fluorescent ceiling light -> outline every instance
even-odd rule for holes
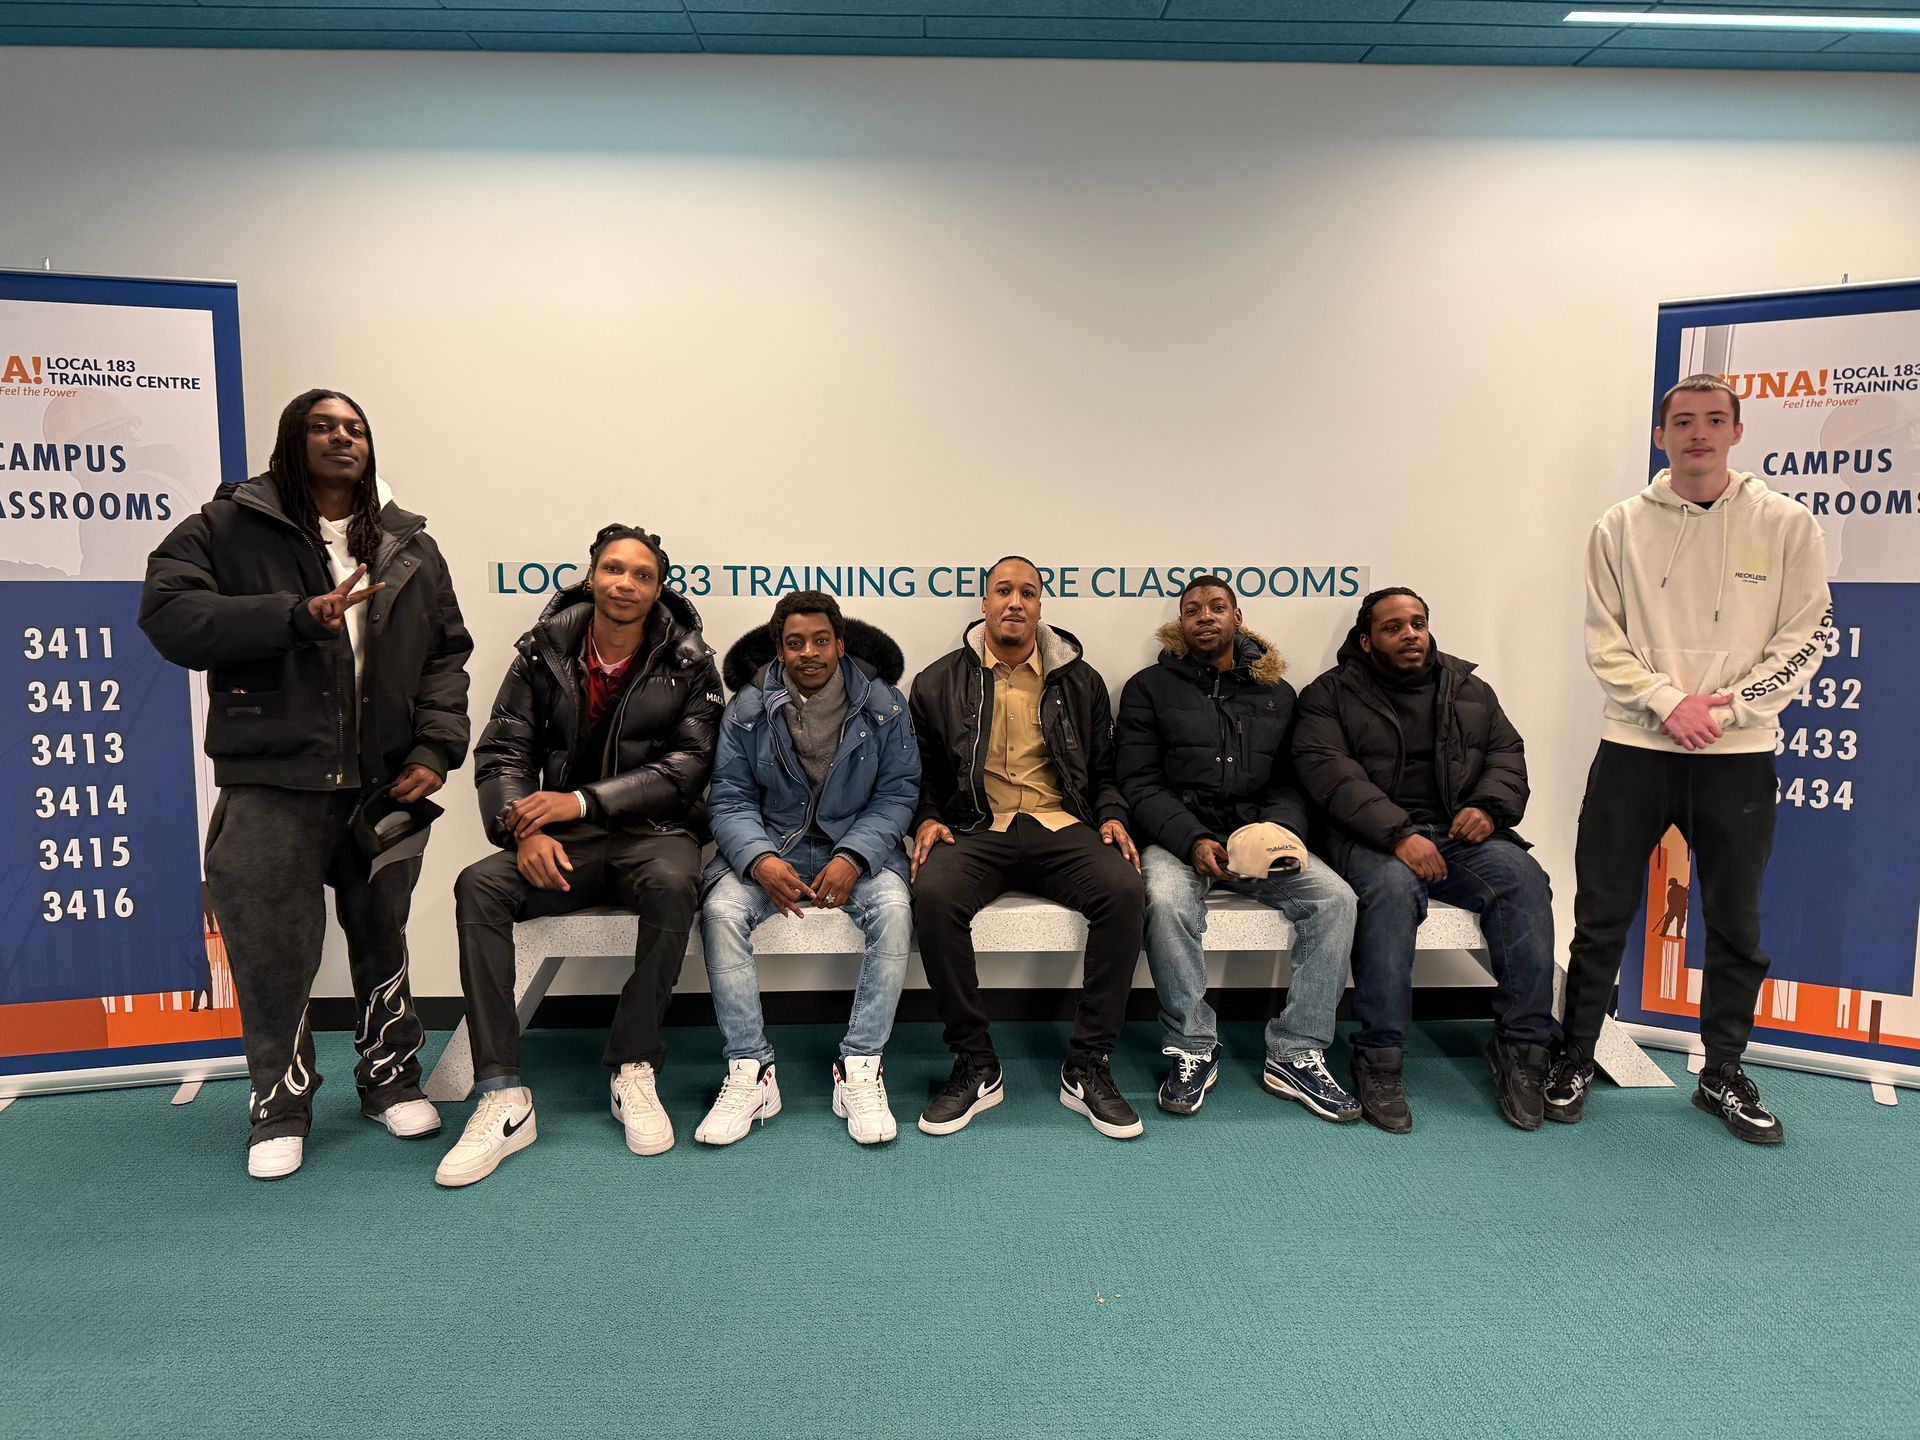
[[[1834,32],[1845,31],[1920,34],[1920,16],[1895,17],[1789,14],[1607,11],[1603,10],[1574,10],[1565,15],[1565,23],[1611,25],[1651,25],[1777,29],[1801,29]]]

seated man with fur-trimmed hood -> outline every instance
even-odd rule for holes
[[[754,929],[776,912],[798,916],[802,906],[844,910],[865,934],[865,951],[848,1030],[833,1072],[833,1109],[859,1144],[885,1143],[898,1133],[883,1081],[882,1058],[904,982],[913,936],[904,838],[917,804],[921,765],[905,699],[895,688],[903,663],[897,645],[874,628],[845,620],[834,598],[819,591],[798,591],[780,599],[768,627],[745,636],[727,655],[726,678],[737,690],[723,717],[708,805],[717,853],[706,870],[701,924],[709,981],[728,1068],[720,1094],[694,1136],[702,1144],[731,1145],[782,1108],[772,1046],[765,1033],[751,940]]]
[[[1205,895],[1217,884],[1248,895],[1284,914],[1293,925],[1292,976],[1285,1009],[1267,1025],[1264,1087],[1337,1124],[1359,1119],[1360,1108],[1325,1066],[1355,927],[1356,899],[1346,881],[1304,847],[1309,815],[1290,760],[1290,733],[1295,697],[1281,653],[1267,638],[1244,628],[1235,593],[1225,577],[1193,576],[1179,597],[1179,617],[1161,628],[1158,661],[1127,681],[1115,725],[1118,778],[1139,832],[1146,889],[1146,949],[1160,1004],[1166,1053],[1176,1062],[1158,1094],[1159,1108],[1173,1114],[1194,1114],[1219,1076],[1216,1012],[1205,1002]]]

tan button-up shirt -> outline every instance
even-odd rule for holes
[[[1049,756],[1040,723],[1043,677],[1037,646],[1024,662],[1011,667],[995,658],[991,650],[983,648],[983,665],[990,673],[994,689],[992,719],[984,771],[985,788],[993,816],[992,831],[1005,832],[1017,814],[1027,813],[1054,832],[1079,822],[1065,810],[1058,773]]]

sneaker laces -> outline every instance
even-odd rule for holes
[[[1302,1052],[1289,1058],[1289,1064],[1297,1069],[1308,1071],[1316,1078],[1331,1084],[1334,1079],[1325,1062],[1324,1051],[1317,1049]]]
[[[481,1141],[489,1139],[488,1132],[495,1123],[506,1115],[510,1115],[514,1104],[509,1098],[506,1089],[485,1092],[463,1131],[462,1143]]]
[[[1210,1062],[1211,1054],[1198,1054],[1173,1046],[1163,1047],[1163,1054],[1174,1057],[1177,1081],[1183,1084],[1190,1083],[1198,1072]]]
[[[655,1083],[655,1072],[650,1065],[641,1064],[622,1068],[617,1081],[628,1105],[637,1103],[648,1109],[658,1109],[659,1105]]]
[[[1090,1092],[1098,1089],[1118,1098],[1120,1093],[1111,1073],[1109,1059],[1104,1056],[1092,1056],[1085,1062],[1085,1071],[1087,1078],[1087,1088]]]
[[[737,1116],[757,1103],[762,1086],[757,1078],[751,1080],[729,1073],[712,1108],[712,1113],[727,1116]]]
[[[1735,1065],[1727,1069],[1723,1070],[1719,1078],[1723,1092],[1731,1092],[1747,1103],[1758,1106],[1760,1102],[1757,1086],[1745,1073],[1742,1067]]]
[[[864,1118],[874,1118],[887,1109],[887,1102],[883,1082],[878,1079],[865,1080],[848,1077],[843,1077],[841,1084],[846,1106]]]
[[[956,1058],[950,1077],[941,1091],[942,1095],[960,1096],[964,1095],[971,1097],[977,1088],[980,1078],[989,1073],[984,1067],[979,1066],[969,1057],[962,1056]]]

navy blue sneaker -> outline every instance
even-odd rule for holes
[[[1191,1115],[1200,1109],[1207,1093],[1217,1082],[1219,1074],[1219,1046],[1214,1046],[1204,1053],[1194,1053],[1171,1045],[1163,1048],[1162,1053],[1175,1059],[1174,1067],[1158,1090],[1157,1105],[1165,1112],[1178,1115]]]
[[[1279,1060],[1268,1058],[1263,1071],[1263,1084],[1270,1092],[1299,1102],[1315,1115],[1334,1123],[1348,1123],[1361,1118],[1361,1106],[1336,1080],[1326,1066],[1324,1052],[1311,1050]]]

